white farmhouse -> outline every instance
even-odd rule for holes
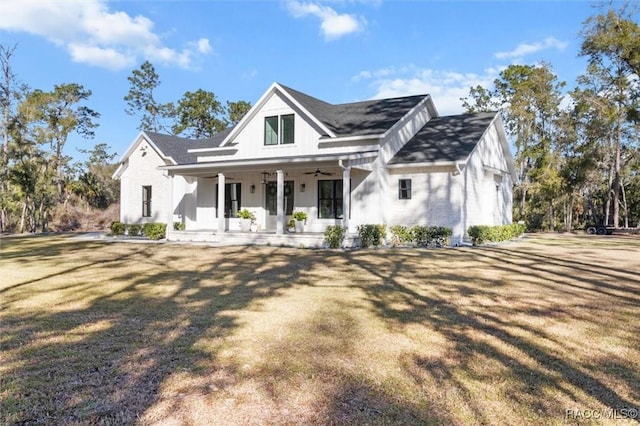
[[[453,228],[452,244],[460,244],[465,238],[466,229],[473,224],[498,225],[512,223],[512,184],[515,179],[515,169],[499,113],[483,113],[439,117],[430,95],[412,96],[333,105],[275,82],[236,126],[207,139],[193,140],[150,132],[140,132],[123,156],[113,178],[121,179],[121,221],[125,223],[167,222],[167,239],[217,241],[240,237],[238,211],[245,208],[255,213],[257,231],[236,241],[308,244],[313,240],[295,240],[287,231],[287,224],[293,211],[305,211],[308,216],[304,233],[307,238],[318,237],[328,225],[342,225],[353,233],[360,224],[413,225],[435,225]],[[183,222],[186,231],[173,231],[173,222]]]

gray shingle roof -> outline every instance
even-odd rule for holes
[[[284,89],[311,114],[338,136],[359,136],[378,135],[387,131],[406,114],[428,95],[420,95],[368,101],[333,105],[280,84]]]
[[[199,139],[191,139],[170,135],[163,134],[155,132],[145,131],[145,133],[162,152],[163,154],[172,158],[179,164],[191,164],[197,162],[197,154],[187,152],[189,149],[208,148],[218,147],[224,139],[234,127],[230,127],[218,133],[209,138]]]
[[[464,161],[472,151],[496,116],[497,112],[489,112],[439,117],[431,119],[408,143],[404,145],[396,155],[387,164],[402,164],[425,163],[444,161]]]
[[[439,117],[433,118],[391,159],[390,164],[430,163],[440,161],[462,161],[467,158],[497,114],[492,112]],[[382,134],[388,130],[428,95],[420,95],[333,105],[290,88],[280,85],[311,114],[338,136],[365,136]],[[230,127],[210,138],[204,139],[190,139],[153,132],[145,132],[165,155],[171,157],[179,164],[192,164],[197,162],[197,154],[189,153],[189,149],[218,147],[233,128]]]

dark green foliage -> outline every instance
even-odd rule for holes
[[[513,223],[515,224],[496,226],[478,225],[469,227],[468,234],[471,238],[474,245],[480,245],[489,242],[497,242],[510,240],[519,236],[525,232],[526,228],[525,224]]]
[[[391,242],[393,246],[400,245],[413,245],[421,247],[434,246],[440,247],[447,244],[449,238],[452,234],[452,229],[450,228],[437,226],[428,226],[416,225],[410,228],[404,226],[398,225],[390,227],[391,237]]]
[[[111,234],[116,235],[123,235],[125,231],[125,226],[122,222],[116,221],[110,225]]]
[[[367,224],[365,225],[361,225],[357,227],[357,231],[360,239],[360,243],[361,247],[366,248],[372,246],[380,246],[386,237],[386,225],[380,224]]]
[[[179,101],[175,109],[175,118],[176,122],[172,128],[172,132],[177,135],[183,133],[188,137],[193,138],[209,138],[226,128],[227,124],[224,118],[225,109],[214,93],[199,89],[194,92],[187,91]]]
[[[173,229],[179,231],[183,231],[186,229],[186,225],[182,222],[174,222],[173,225]]]
[[[130,236],[139,236],[142,229],[142,226],[138,224],[130,224],[126,226],[127,230],[127,234]]]
[[[251,108],[251,103],[241,100],[236,102],[227,101],[227,107],[228,119],[229,125],[233,126],[237,124]]]
[[[142,227],[142,234],[146,237],[153,240],[157,240],[162,239],[166,237],[166,224],[162,223],[145,223]]]
[[[329,248],[341,248],[345,235],[345,228],[339,225],[329,225],[325,230],[324,234],[325,240]]]
[[[427,226],[415,225],[410,230],[412,242],[416,245],[421,247],[425,247],[430,245],[441,246],[446,244],[448,239],[452,235],[452,230],[446,227],[432,226]]]

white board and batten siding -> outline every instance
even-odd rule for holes
[[[499,140],[496,127],[492,124],[469,158],[464,171],[467,199],[465,205],[465,221],[466,228],[475,225],[501,225],[511,223],[512,219],[512,180],[502,146]]]

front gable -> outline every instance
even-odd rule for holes
[[[250,112],[244,121],[238,125],[239,129],[228,136],[222,147],[230,145],[235,146],[238,150],[233,159],[268,158],[318,154],[318,140],[326,133],[326,129],[322,128],[310,113],[295,103],[280,90],[273,90],[258,104]]]

